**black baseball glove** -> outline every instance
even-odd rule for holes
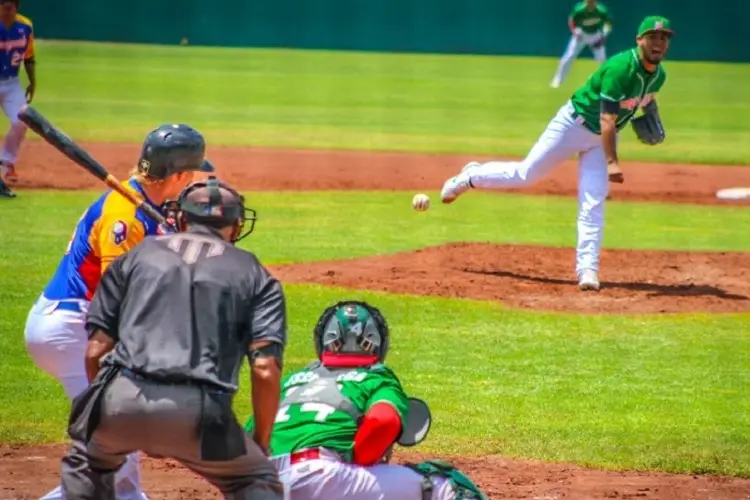
[[[591,45],[593,48],[597,48],[601,47],[604,43],[605,39],[604,35],[599,35],[594,41]]]
[[[633,119],[631,123],[634,130],[640,142],[649,145],[654,145],[662,143],[665,139],[665,132],[658,114],[646,113],[638,117]]]

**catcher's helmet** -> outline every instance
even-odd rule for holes
[[[155,179],[164,179],[173,174],[186,171],[192,171],[215,172],[214,166],[205,157],[205,141],[201,133],[188,125],[182,124],[163,124],[151,131],[144,140],[138,163],[138,171]]]
[[[245,200],[243,196],[225,183],[220,181],[214,176],[209,176],[207,180],[203,180],[192,183],[183,189],[176,201],[178,217],[189,223],[196,223],[216,227],[227,227],[240,221],[240,226],[232,242],[236,242],[244,238],[252,232],[257,218],[255,210],[245,207]],[[251,226],[241,233],[248,221]]]
[[[385,319],[377,308],[364,302],[353,300],[339,302],[327,308],[318,320],[313,333],[315,347],[318,358],[322,360],[324,355],[341,356],[358,356],[373,357],[373,362],[384,362],[389,346],[389,328]]]

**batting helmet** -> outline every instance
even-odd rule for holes
[[[339,302],[327,308],[319,318],[313,332],[313,336],[317,355],[325,365],[326,357],[370,357],[372,364],[384,361],[389,347],[389,328],[385,319],[377,308],[362,301],[349,300]]]
[[[188,125],[182,124],[163,124],[151,131],[144,140],[138,163],[138,171],[155,179],[164,179],[169,176],[183,171],[193,171],[214,172],[215,168],[205,157],[205,141],[201,133]]]
[[[184,222],[200,224],[218,228],[230,226],[240,220],[240,226],[232,242],[236,242],[244,238],[252,232],[257,218],[255,209],[245,207],[245,201],[244,197],[225,183],[220,181],[214,176],[209,176],[207,180],[197,181],[187,186],[180,194],[177,201],[178,215]],[[242,233],[249,221],[250,226]]]

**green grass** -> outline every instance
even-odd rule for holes
[[[309,336],[314,321],[325,306],[343,297],[366,298],[381,307],[393,327],[393,345],[389,358],[408,391],[429,401],[436,419],[429,438],[420,448],[431,453],[462,454],[500,453],[506,456],[565,461],[604,467],[750,476],[750,398],[746,392],[750,379],[750,341],[745,330],[750,315],[592,316],[513,311],[498,303],[400,296],[302,285],[286,285],[291,319],[287,370],[299,368],[314,356]],[[575,202],[569,199],[481,195],[469,197],[449,209],[437,205],[424,214],[411,211],[408,193],[333,192],[329,193],[247,193],[260,218],[254,234],[242,243],[268,263],[320,260],[400,251],[448,241],[464,240],[572,245]],[[22,331],[28,309],[53,270],[80,212],[98,193],[59,193],[25,192],[23,199],[3,204],[0,249],[0,354],[0,442],[61,442],[68,405],[60,386],[33,366],[25,352]],[[608,204],[607,246],[630,248],[682,248],[721,251],[750,249],[750,236],[729,228],[748,227],[750,213],[734,208],[612,203]],[[240,415],[249,415],[247,374],[245,370],[237,408]],[[340,214],[357,204],[357,220],[342,220]]]
[[[310,51],[114,45],[42,41],[38,43],[40,83],[35,105],[77,140],[140,141],[149,128],[164,121],[186,121],[204,131],[211,144],[482,153],[510,156],[525,155],[556,111],[597,66],[591,59],[580,57],[563,89],[551,90],[548,85],[557,63],[556,59],[472,56],[421,55]],[[625,160],[638,160],[746,164],[750,153],[746,115],[750,109],[750,65],[667,62],[668,79],[659,100],[668,135],[667,143],[653,149],[639,144],[629,129],[622,136],[621,157]]]

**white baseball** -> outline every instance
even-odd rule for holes
[[[428,195],[421,193],[414,195],[412,201],[412,205],[415,210],[420,211],[424,211],[428,209],[430,205],[430,199]]]

